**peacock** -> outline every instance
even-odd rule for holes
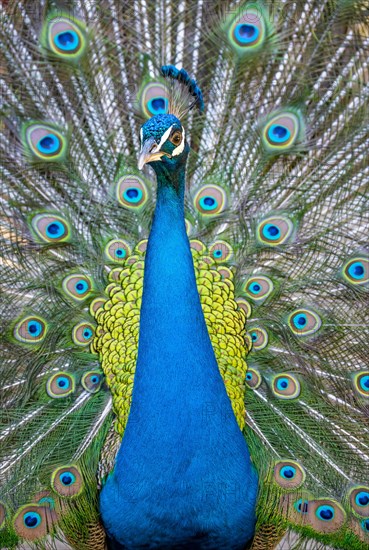
[[[369,10],[362,0],[127,0],[3,0],[1,8],[1,271],[2,321],[0,395],[0,548],[56,548],[59,540],[79,550],[189,549],[272,550],[284,539],[284,548],[369,549],[369,427],[368,302],[369,280]]]

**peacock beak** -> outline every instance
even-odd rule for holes
[[[148,138],[142,145],[138,162],[138,169],[141,170],[146,163],[160,160],[165,153],[159,150],[160,145],[158,145],[154,138]]]

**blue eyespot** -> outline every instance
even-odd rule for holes
[[[29,334],[34,337],[38,337],[41,334],[43,327],[41,323],[35,320],[30,320],[27,325],[27,329]]]
[[[363,390],[367,392],[369,389],[369,375],[365,375],[360,378],[360,385]]]
[[[296,468],[290,465],[289,465],[281,468],[280,473],[281,476],[285,479],[289,480],[293,479],[296,475]]]
[[[86,292],[87,291],[89,287],[86,281],[82,280],[79,280],[75,285],[75,289],[78,294],[82,294]]]
[[[213,256],[218,259],[222,257],[223,254],[221,250],[219,249],[215,250],[214,249]]]
[[[91,338],[93,334],[92,330],[89,328],[85,328],[85,330],[83,332],[83,337],[87,340]]]
[[[46,234],[49,238],[53,239],[54,238],[59,238],[63,236],[66,232],[66,228],[65,227],[61,222],[57,221],[54,221],[47,225],[46,230]]]
[[[281,391],[288,389],[290,382],[288,378],[280,377],[282,378],[278,378],[277,383],[277,389]]]
[[[296,328],[299,329],[304,328],[307,323],[307,316],[304,314],[303,313],[296,315],[293,319],[293,323]]]
[[[37,148],[41,153],[48,154],[52,154],[56,153],[59,149],[61,145],[59,138],[55,135],[50,133],[45,136],[39,140],[37,144]]]
[[[267,135],[268,133],[268,137],[272,142],[279,143],[285,143],[290,138],[291,134],[290,130],[284,126],[277,124],[272,124],[268,130]]]
[[[256,332],[252,332],[251,334],[251,338],[253,342],[257,341],[258,337],[258,336]]]
[[[214,210],[218,207],[218,203],[214,197],[208,196],[203,196],[199,201],[199,203],[200,207],[204,210],[210,211]]]
[[[168,99],[163,97],[154,97],[147,102],[147,108],[152,115],[164,114],[167,113],[168,109]]]
[[[86,373],[82,376],[81,383],[84,389],[89,392],[92,393],[99,391],[101,385],[102,379],[102,375],[96,372],[91,372],[91,371]]]
[[[302,514],[306,514],[308,511],[308,501],[306,500],[299,499],[294,505],[295,509],[300,513]]]
[[[120,248],[119,248],[115,250],[115,256],[120,259],[126,258],[125,257],[126,255],[126,251],[124,249]]]
[[[125,200],[130,203],[139,203],[143,196],[143,193],[141,189],[132,187],[129,187],[124,191],[123,196],[124,200]]]
[[[360,280],[364,278],[365,274],[365,270],[364,265],[360,262],[358,261],[351,264],[348,269],[348,273],[352,278],[356,280]]]
[[[36,512],[26,512],[28,513],[24,514],[23,519],[24,525],[28,528],[32,529],[37,527],[41,524],[42,518],[41,520],[41,515]]]
[[[65,390],[69,388],[70,386],[70,380],[66,377],[59,377],[57,380],[57,386],[60,388]]]
[[[252,378],[252,375],[249,371],[246,375],[246,379],[249,380],[253,379]]]
[[[355,497],[355,501],[358,506],[363,507],[368,506],[369,502],[369,493],[365,491],[360,491]]]
[[[75,483],[76,479],[75,475],[72,472],[66,471],[60,474],[59,478],[61,482],[64,486],[70,486]]]
[[[281,232],[278,226],[277,226],[273,224],[265,224],[265,225],[262,230],[263,235],[266,239],[271,240],[276,240],[280,238]]]
[[[240,23],[242,24],[237,25],[234,31],[235,39],[241,44],[248,44],[256,41],[259,36],[260,32],[258,28],[251,24]]]
[[[61,50],[68,52],[74,51],[78,48],[80,41],[78,34],[72,30],[66,30],[56,35],[54,38],[55,45]]]
[[[369,519],[366,519],[362,521],[361,525],[363,529],[365,532],[369,532]]]
[[[248,290],[252,292],[252,294],[259,294],[262,288],[260,284],[256,282],[250,284]]]
[[[316,515],[320,520],[327,521],[331,521],[334,517],[335,513],[333,507],[328,505],[322,505],[321,507],[320,505],[316,511]]]

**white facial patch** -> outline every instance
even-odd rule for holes
[[[183,127],[182,128],[182,140],[180,144],[173,150],[172,155],[173,156],[177,156],[183,152],[185,144],[185,131]]]
[[[174,125],[173,125],[167,129],[163,135],[161,139],[159,144],[157,146],[153,151],[154,152],[159,152],[164,143],[166,142],[171,133],[172,129]]]

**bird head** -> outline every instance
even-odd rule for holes
[[[140,134],[141,140],[141,149],[138,164],[140,171],[146,163],[152,166],[156,173],[160,172],[164,169],[171,171],[175,171],[185,164],[189,151],[189,146],[185,137],[185,131],[179,120],[176,116],[169,114],[159,114],[148,120],[141,128]]]

